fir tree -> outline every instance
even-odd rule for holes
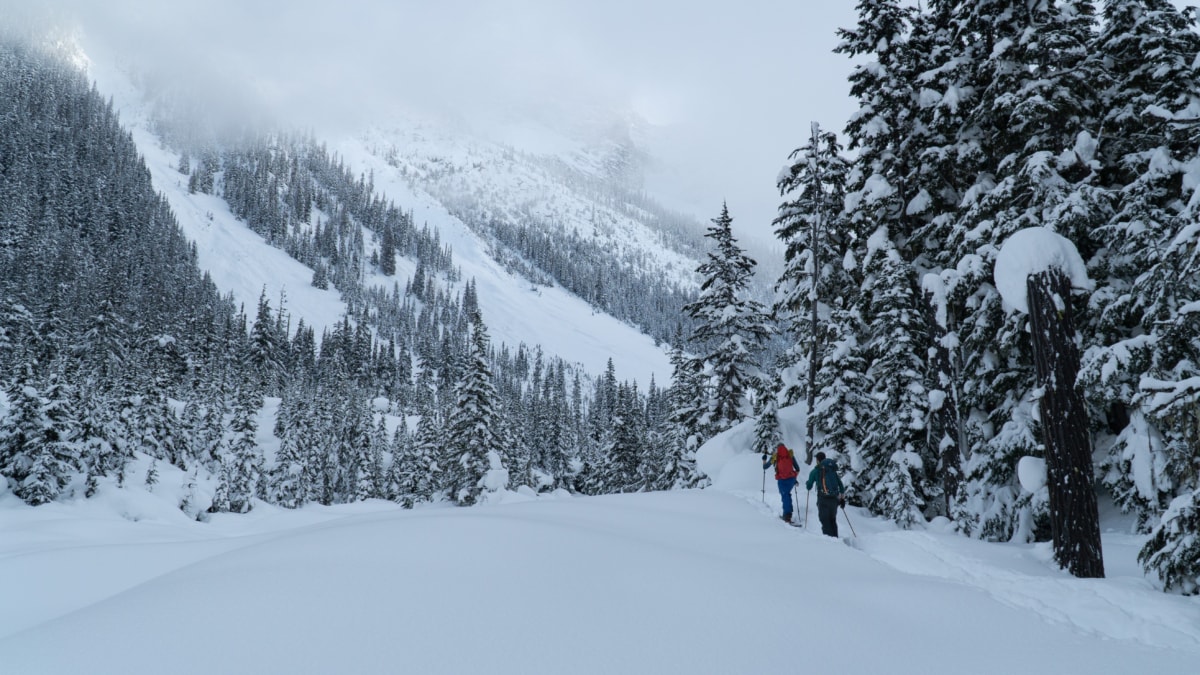
[[[866,375],[871,397],[880,412],[863,420],[861,449],[857,460],[855,484],[861,500],[867,503],[874,513],[884,514],[905,529],[922,520],[920,509],[941,495],[934,470],[940,458],[926,442],[929,397],[924,385],[924,365],[922,357],[926,328],[922,319],[911,266],[904,262],[882,227],[869,242],[870,253],[863,267],[877,271],[868,276],[863,288],[867,301],[869,343],[865,347],[868,363]]]
[[[252,387],[241,387],[239,391],[233,413],[231,428],[233,439],[227,459],[224,463],[222,481],[227,489],[228,510],[237,513],[247,513],[252,507],[252,502],[258,491],[262,472],[261,459],[256,440],[258,428],[257,415],[263,401],[254,391]]]
[[[644,489],[642,464],[646,449],[646,435],[643,415],[639,409],[638,393],[635,385],[624,384],[619,387],[614,417],[614,432],[611,440],[604,450],[603,456],[604,460],[601,480],[605,492],[636,492]]]
[[[823,133],[814,122],[810,142],[790,154],[791,165],[783,171],[777,184],[784,201],[774,222],[776,236],[785,243],[785,269],[776,285],[776,313],[786,321],[795,343],[783,361],[792,365],[780,373],[782,402],[790,406],[805,395],[808,409],[808,427],[806,435],[806,460],[810,462],[816,446],[818,378],[833,330],[841,330],[846,339],[851,338],[851,326],[837,327],[824,318],[835,304],[848,311],[852,308],[844,294],[854,287],[853,279],[847,278],[845,262],[851,244],[850,233],[841,218],[848,166],[833,133]]]
[[[708,397],[700,426],[718,434],[750,416],[764,376],[757,361],[759,351],[772,332],[765,309],[749,296],[748,289],[756,263],[743,253],[732,234],[732,220],[725,205],[705,235],[714,242],[714,249],[696,270],[702,277],[700,298],[683,308],[697,324],[691,339],[709,375]]]
[[[1111,0],[1104,4],[1104,26],[1096,44],[1112,71],[1105,126],[1114,130],[1109,141],[1100,146],[1103,168],[1118,200],[1112,218],[1097,231],[1108,244],[1098,256],[1091,276],[1102,281],[1093,295],[1095,344],[1085,354],[1081,378],[1107,428],[1101,436],[1114,435],[1101,467],[1103,480],[1122,509],[1137,514],[1140,529],[1147,532],[1174,497],[1192,488],[1191,480],[1180,485],[1175,477],[1192,473],[1175,464],[1173,446],[1187,445],[1188,425],[1178,423],[1179,416],[1153,414],[1145,404],[1155,400],[1157,393],[1140,389],[1143,378],[1170,381],[1194,376],[1196,344],[1185,337],[1189,320],[1179,310],[1200,296],[1194,272],[1189,273],[1187,234],[1193,220],[1179,191],[1180,180],[1194,156],[1194,131],[1174,118],[1189,117],[1200,99],[1200,82],[1193,73],[1193,58],[1200,50],[1200,38],[1195,31],[1195,16],[1161,0]]]
[[[445,444],[444,486],[450,499],[460,505],[472,505],[480,499],[483,491],[483,480],[490,466],[488,453],[501,454],[502,448],[496,430],[499,422],[496,407],[496,392],[488,362],[489,338],[481,317],[477,313],[471,318],[469,353],[462,375],[455,388],[455,401],[447,422],[448,439]]]

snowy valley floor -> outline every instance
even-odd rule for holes
[[[51,673],[645,673],[1037,674],[1042,673],[1193,675],[1200,671],[1200,599],[1161,594],[1146,581],[1134,560],[1141,538],[1109,532],[1104,536],[1107,580],[1076,580],[1053,567],[1048,546],[987,545],[932,528],[904,533],[851,508],[857,548],[820,536],[814,507],[807,532],[781,524],[759,494],[710,490],[597,497],[509,498],[471,509],[430,508],[405,511],[383,502],[289,511],[263,506],[246,516],[221,515],[204,524],[192,522],[152,494],[116,490],[92,500],[29,509],[9,494],[0,495],[0,671],[17,675]]]

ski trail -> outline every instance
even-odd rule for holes
[[[954,544],[927,532],[897,531],[874,534],[862,541],[861,548],[873,558],[903,572],[940,578],[980,589],[1004,604],[1034,612],[1051,622],[1069,625],[1084,633],[1119,640],[1131,640],[1156,648],[1169,648],[1200,653],[1200,604],[1188,599],[1166,594],[1147,599],[1145,583],[1114,585],[1113,580],[1077,579],[1051,568],[1045,576],[1037,576],[1000,567],[956,550]],[[988,544],[963,539],[967,545]]]

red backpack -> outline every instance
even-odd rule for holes
[[[777,480],[784,480],[794,478],[798,475],[797,469],[795,468],[792,455],[789,449],[784,444],[778,444],[775,459],[775,475]]]

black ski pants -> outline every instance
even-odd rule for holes
[[[817,504],[818,514],[822,529],[822,534],[833,537],[838,537],[837,512],[839,501],[836,496],[818,494],[817,499]]]

